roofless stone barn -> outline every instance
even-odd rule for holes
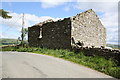
[[[40,47],[53,48],[57,49],[62,48],[66,49],[71,48],[72,45],[76,45],[76,44],[80,46],[87,47],[95,46],[96,47],[106,46],[106,30],[104,26],[102,24],[95,12],[91,9],[79,14],[78,14],[75,16],[67,18],[65,18],[62,20],[54,21],[50,19],[41,23],[40,23],[28,28],[28,38],[29,46],[32,47]]]

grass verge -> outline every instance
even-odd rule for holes
[[[98,56],[85,56],[83,52],[79,52],[75,53],[74,51],[59,49],[60,50],[56,49],[56,50],[44,48],[29,48],[13,47],[6,47],[8,48],[3,48],[2,51],[11,51],[26,52],[31,52],[35,53],[40,54],[50,55],[55,57],[62,58],[69,61],[79,64],[81,64],[88,67],[104,73],[114,77],[120,79],[120,66],[119,66],[112,60],[111,59],[107,60],[105,58]]]

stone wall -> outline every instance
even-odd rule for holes
[[[39,26],[34,26],[32,27],[28,27],[28,38],[29,46],[32,47],[38,47],[39,45],[39,40],[38,39],[40,30],[39,32],[40,29]]]
[[[55,22],[53,21],[41,24],[41,23],[28,28],[29,32],[28,36],[29,46],[34,47],[39,47],[54,48],[58,48],[56,49],[62,48],[66,49],[71,48],[71,22],[70,18],[66,18],[63,20],[59,20]],[[42,38],[39,38],[40,34],[40,28],[42,28]]]
[[[77,42],[78,44],[78,40],[79,41],[84,44],[84,47],[89,46],[97,46],[101,47],[102,46],[106,46],[106,31],[104,27],[101,23],[99,19],[93,10],[89,10],[80,14],[78,14],[75,16],[71,17],[72,23],[72,29],[71,33],[72,32],[71,34],[73,35],[71,35],[74,39],[76,44]]]
[[[105,58],[106,59],[110,59],[110,58],[119,64],[117,65],[120,65],[120,50],[114,49],[101,48],[97,47],[82,47],[74,46],[73,45],[72,50],[79,52],[81,52],[81,51],[87,56],[100,56]]]

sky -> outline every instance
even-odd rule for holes
[[[103,0],[94,1],[82,0],[76,0],[72,1],[68,0],[40,0],[28,1],[30,0],[24,1],[21,0],[17,2],[17,1],[14,0],[10,1],[12,0],[6,1],[8,0],[3,0],[1,3],[0,9],[4,9],[4,10],[9,12],[9,16],[10,15],[13,17],[10,19],[4,19],[0,17],[0,38],[11,38],[18,39],[16,38],[20,37],[22,24],[22,15],[24,12],[25,16],[25,26],[26,28],[43,21],[48,19],[52,19],[56,21],[56,20],[66,18],[72,16],[74,16],[80,13],[89,9],[93,9],[96,13],[104,26],[106,29],[107,37],[107,43],[112,44],[118,44],[118,2],[117,0],[113,2],[112,0],[107,1]]]

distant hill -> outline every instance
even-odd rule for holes
[[[108,47],[110,47],[114,49],[120,49],[120,45],[110,44],[105,45]]]
[[[0,46],[8,45],[19,44],[22,42],[20,41],[17,42],[17,39],[13,39],[5,38],[0,38]],[[25,42],[23,43],[28,44],[28,41],[26,40],[23,41]]]
[[[0,46],[3,45],[8,45],[17,44],[17,39],[10,39],[4,38],[0,38]]]

